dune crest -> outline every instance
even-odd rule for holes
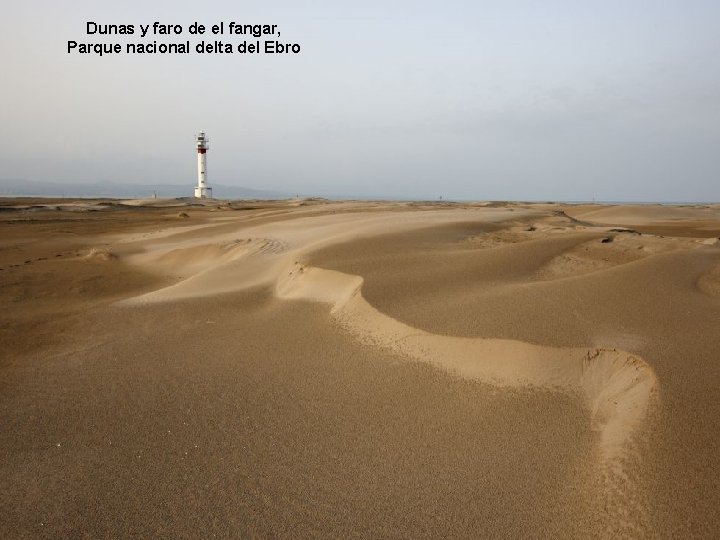
[[[406,357],[433,364],[461,376],[500,386],[511,387],[528,387],[537,386],[581,394],[589,408],[593,428],[600,433],[599,449],[602,462],[608,463],[620,455],[626,443],[645,418],[652,396],[657,390],[657,379],[651,367],[637,356],[615,349],[546,347],[513,340],[455,337],[432,334],[405,324],[378,311],[364,299],[361,292],[363,278],[335,271],[303,266],[295,262],[276,284],[275,293],[279,298],[312,300],[332,304],[331,313],[336,321],[359,340],[375,346],[386,347]]]
[[[361,342],[389,349],[405,357],[435,365],[464,377],[504,387],[541,387],[582,396],[589,410],[593,428],[599,433],[599,454],[604,465],[619,456],[643,421],[659,384],[651,367],[639,357],[618,349],[539,346],[521,341],[437,335],[412,327],[384,314],[368,303],[361,294],[363,277],[304,265],[298,262],[321,247],[355,238],[433,225],[482,220],[488,222],[506,220],[510,214],[498,208],[493,212],[473,210],[455,211],[332,215],[266,224],[237,231],[213,235],[214,243],[207,243],[208,229],[202,235],[166,242],[167,232],[150,240],[128,237],[126,241],[140,241],[143,250],[127,258],[132,262],[171,272],[182,277],[181,281],[161,289],[122,301],[121,305],[133,305],[231,292],[258,286],[272,287],[279,298],[317,301],[330,304],[334,320]],[[523,217],[532,217],[528,211]]]

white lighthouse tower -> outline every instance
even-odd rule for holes
[[[212,188],[207,187],[206,178],[206,153],[209,148],[209,141],[204,132],[199,132],[196,137],[196,142],[198,166],[198,184],[194,191],[195,198],[212,198]]]

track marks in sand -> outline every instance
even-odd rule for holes
[[[620,456],[631,437],[642,422],[658,387],[655,373],[641,358],[617,349],[545,347],[512,340],[455,337],[432,334],[407,325],[380,312],[368,303],[361,294],[362,278],[335,271],[303,266],[296,263],[277,282],[275,292],[279,298],[315,300],[332,304],[331,312],[337,323],[361,341],[373,346],[384,347],[411,359],[430,363],[463,377],[505,387],[522,387],[539,386],[580,394],[589,408],[593,429],[598,430],[600,455],[604,464],[610,464]]]
[[[212,243],[205,243],[188,247],[180,247],[166,250],[160,254],[152,254],[152,261],[153,266],[187,277],[228,262],[234,261],[255,254],[272,255],[282,253],[287,250],[287,243],[281,240],[272,238],[251,238],[239,238],[224,242]]]

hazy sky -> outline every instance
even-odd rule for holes
[[[189,189],[196,181],[194,133],[205,129],[213,142],[208,158],[208,182],[302,193],[476,199],[633,200],[720,201],[720,4],[717,0],[489,1],[385,2],[253,1],[137,2],[2,0],[4,16],[0,22],[0,119],[6,135],[0,149],[1,177],[60,182],[188,183]],[[188,55],[104,56],[67,54],[67,40],[102,42],[147,42],[150,38],[85,36],[86,21],[121,24],[220,22],[278,24],[282,41],[297,42],[302,48],[300,55]],[[236,44],[252,36],[202,36]],[[199,41],[187,35],[157,38],[161,42]]]

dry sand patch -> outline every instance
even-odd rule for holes
[[[113,206],[111,211],[15,210],[4,212],[0,248],[2,299],[11,315],[3,321],[1,416],[5,517],[0,523],[4,536],[140,535],[190,537],[205,534],[290,537],[301,531],[318,536],[476,537],[486,535],[549,537],[711,537],[719,529],[717,475],[720,468],[716,321],[720,316],[715,284],[720,253],[712,235],[716,208],[652,209],[579,207],[298,202],[194,207],[186,205]],[[657,227],[679,232],[669,239]],[[109,511],[92,511],[98,500]]]

